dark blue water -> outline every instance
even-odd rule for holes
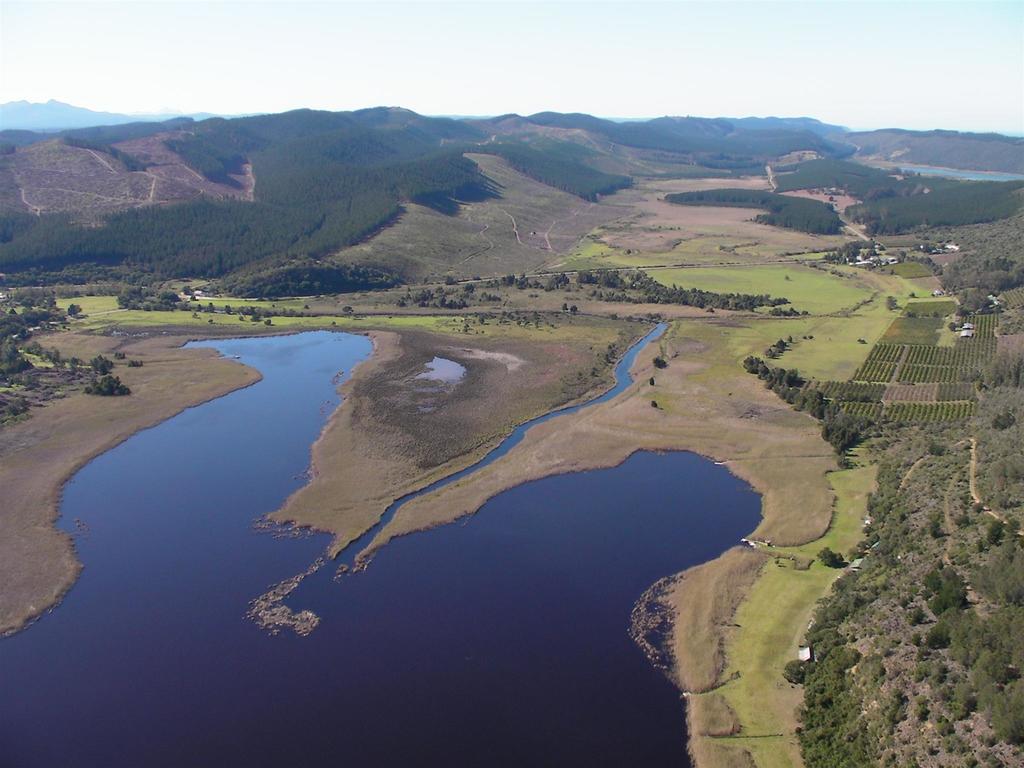
[[[86,569],[61,606],[26,631],[0,642],[0,766],[125,766],[686,765],[683,708],[675,688],[640,654],[627,633],[631,608],[643,590],[660,577],[713,557],[756,526],[760,500],[727,471],[691,454],[637,454],[618,468],[543,479],[503,493],[466,521],[398,540],[381,551],[368,569],[337,584],[318,577],[295,608],[313,608],[323,619],[312,636],[268,635],[245,617],[246,603],[270,584],[301,571],[327,546],[324,535],[285,541],[252,531],[253,520],[275,508],[301,483],[311,444],[336,398],[331,378],[369,354],[364,337],[314,332],[296,336],[215,342],[214,346],[263,372],[262,382],[191,410],[136,436],[87,465],[68,485],[62,507],[63,524],[80,517],[90,530],[77,544]]]

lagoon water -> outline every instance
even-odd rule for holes
[[[689,453],[637,454],[617,468],[548,478],[512,489],[492,499],[472,518],[395,541],[379,552],[366,571],[332,582],[329,566],[305,581],[287,602],[297,609],[311,608],[323,619],[311,636],[267,635],[244,616],[248,602],[271,584],[302,571],[327,547],[326,535],[277,539],[252,527],[303,483],[311,444],[338,401],[334,379],[371,353],[367,338],[317,331],[292,336],[204,342],[262,371],[263,380],[144,431],[86,465],[66,487],[60,524],[70,532],[79,518],[87,531],[76,540],[85,571],[60,606],[27,630],[0,642],[0,766],[198,766],[687,765],[683,706],[677,691],[644,657],[628,635],[630,612],[639,595],[658,578],[714,557],[756,526],[760,503],[755,493],[724,469]]]
[[[1011,173],[974,171],[928,166],[904,164],[898,164],[901,169],[926,176],[937,176],[965,180],[992,181],[1017,181],[1024,180],[1024,175]]]

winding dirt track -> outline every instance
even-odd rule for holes
[[[116,176],[119,172],[104,158],[95,151],[90,149],[84,150],[91,155],[109,171]]]
[[[512,223],[513,231],[517,241],[521,245],[525,245],[521,239],[515,217],[506,210],[502,208],[498,210],[501,210],[507,216],[509,217]]]

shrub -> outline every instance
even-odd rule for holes
[[[845,565],[845,561],[841,555],[828,547],[825,547],[819,551],[818,556],[819,560],[827,567],[834,568],[840,568]]]

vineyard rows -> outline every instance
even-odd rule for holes
[[[975,398],[975,389],[973,383],[963,382],[957,383],[939,383],[937,400],[958,400],[963,401]]]
[[[975,328],[975,337],[959,338],[953,347],[942,347],[932,344],[901,344],[884,342],[875,344],[864,362],[847,382],[827,381],[810,384],[826,397],[838,404],[845,413],[873,420],[882,419],[903,422],[939,422],[969,418],[974,412],[975,385],[971,381],[995,356],[997,344],[995,334],[998,322],[998,315],[976,315],[970,318]],[[1020,289],[1020,299],[1024,304],[1024,289]],[[910,336],[908,325],[904,334]]]
[[[867,360],[852,377],[852,381],[865,382],[889,382],[896,370],[897,362],[885,362],[873,361]]]
[[[1020,288],[1016,288],[1002,293],[1000,298],[1005,306],[1009,308],[1012,308],[1024,306],[1024,287]]]
[[[897,402],[934,402],[938,399],[938,384],[892,384],[886,387],[882,400],[886,403]]]
[[[975,326],[975,335],[973,339],[959,339],[957,343],[970,345],[979,341],[994,338],[996,329],[998,322],[998,316],[994,314],[985,314],[981,315],[975,315],[970,318],[970,322]]]
[[[865,362],[899,362],[903,349],[902,345],[894,344],[878,343],[872,348]]]
[[[964,369],[951,366],[919,365],[904,364],[900,371],[898,379],[900,383],[918,384],[929,383],[959,383],[962,379],[962,374]]]
[[[816,387],[825,397],[836,400],[868,402],[879,402],[886,389],[885,385],[880,383],[865,383],[850,381],[842,382],[836,381],[817,382]]]
[[[935,365],[961,367],[973,367],[987,363],[995,353],[997,343],[995,337],[982,339],[960,339],[954,347],[922,346],[910,346],[906,362],[910,364]]]
[[[973,401],[957,401],[955,402],[921,403],[893,403],[885,406],[884,415],[887,420],[909,422],[938,422],[965,419],[973,415],[974,405]]]
[[[842,411],[852,416],[861,417],[876,421],[881,417],[883,407],[881,403],[847,402],[842,402],[841,407]]]

